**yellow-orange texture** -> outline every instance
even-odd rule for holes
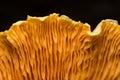
[[[84,24],[80,22],[76,22],[63,15],[59,17],[59,15],[55,13],[45,17],[30,17],[29,15],[26,21],[17,21],[19,22],[13,24],[10,29],[3,32],[0,32],[0,80],[120,80],[120,25],[118,25],[116,21],[112,20],[102,20],[98,25],[95,30],[91,32],[90,27],[87,23]]]

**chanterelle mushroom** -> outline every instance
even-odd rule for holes
[[[9,30],[2,32],[0,32],[0,80],[120,80],[120,25],[118,25],[116,21],[112,20],[104,20],[100,22],[100,23],[93,32],[90,31],[90,27],[88,24],[84,24],[80,22],[76,22],[63,15],[59,17],[58,14],[51,14],[51,15],[44,17],[30,17],[29,15],[26,21],[20,21],[12,25],[12,26]]]

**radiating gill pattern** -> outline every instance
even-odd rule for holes
[[[96,28],[92,33],[90,29],[89,25],[86,25],[81,22],[76,22],[63,15],[59,17],[59,15],[57,14],[52,14],[42,19],[38,17],[31,17],[29,16],[26,21],[16,22],[18,23],[13,24],[11,28],[9,30],[0,33],[0,80],[119,80],[120,78],[120,55],[119,50],[120,52],[120,45],[119,47],[120,41],[120,26],[113,21],[111,20],[103,20]],[[99,29],[100,27],[99,33],[96,33],[97,29]]]

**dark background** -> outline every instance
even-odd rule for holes
[[[9,29],[10,26],[15,22],[19,20],[25,20],[27,17],[27,15],[34,16],[44,16],[48,15],[52,13],[59,13],[60,15],[64,14],[73,19],[74,20],[79,21],[79,20],[83,22],[84,23],[86,22],[90,24],[92,29],[93,30],[101,20],[106,19],[114,19],[119,21],[120,17],[120,0],[99,0],[101,1],[95,0],[83,0],[85,1],[77,0],[44,0],[33,0],[25,1],[27,0],[22,0],[10,1],[12,0],[6,1],[4,0],[4,2],[0,2],[0,31],[5,31],[3,30]]]

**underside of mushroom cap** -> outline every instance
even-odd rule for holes
[[[53,13],[48,16],[42,17],[33,17],[29,16],[28,15],[27,20],[21,21],[19,21],[13,24],[10,29],[3,32],[0,32],[0,80],[119,80],[120,78],[120,44],[120,26],[117,22],[117,21],[109,19],[103,20],[99,23],[95,30],[91,31],[90,26],[89,24],[85,23],[85,24],[79,21],[77,22],[64,15],[59,16],[59,14]]]

